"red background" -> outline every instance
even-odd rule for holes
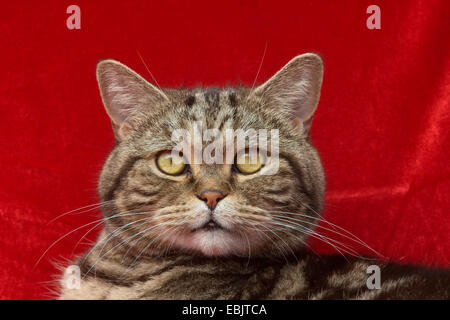
[[[446,266],[450,266],[450,201],[449,134],[450,120],[449,1],[298,1],[267,4],[244,1],[231,1],[215,6],[212,1],[168,1],[163,4],[153,1],[76,1],[10,1],[1,5],[0,12],[0,169],[0,298],[46,298],[47,283],[56,272],[51,262],[69,258],[76,243],[89,228],[75,232],[52,247],[37,266],[32,268],[45,249],[62,235],[99,217],[98,211],[67,215],[51,223],[51,219],[66,211],[96,202],[96,177],[113,143],[110,123],[102,107],[95,78],[95,65],[100,58],[114,58],[126,64],[151,80],[137,53],[142,55],[159,84],[164,87],[253,83],[266,45],[267,49],[257,82],[262,82],[297,54],[312,51],[320,53],[326,65],[321,99],[312,130],[312,137],[322,156],[328,182],[326,218],[355,234],[387,257],[400,261]],[[366,7],[376,3],[381,7],[382,30],[367,30],[366,25]],[[66,25],[66,7],[77,3],[81,8],[81,30],[67,30]],[[313,243],[317,251],[330,252],[329,247]],[[74,252],[84,251],[83,245]]]

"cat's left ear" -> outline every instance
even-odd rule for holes
[[[323,74],[323,62],[319,55],[312,53],[306,53],[298,56],[294,58],[286,65],[267,81],[258,87],[250,94],[249,98],[255,98],[261,101],[263,107],[272,109],[276,112],[280,112],[285,115],[292,118],[296,126],[308,136],[311,125],[313,116],[319,100]]]
[[[129,132],[138,125],[132,120],[136,120],[136,115],[143,112],[148,112],[158,108],[170,100],[162,91],[151,84],[142,77],[126,66],[115,60],[101,60],[97,66],[97,79],[101,95],[106,111],[110,117],[116,139],[119,141],[125,139]]]

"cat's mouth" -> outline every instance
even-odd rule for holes
[[[175,238],[175,245],[181,248],[200,252],[206,256],[221,256],[239,254],[237,255],[246,254],[248,251],[247,246],[248,242],[245,242],[241,235],[233,230],[233,225],[228,226],[227,221],[222,222],[219,217],[214,217],[214,215],[210,215],[188,229]]]
[[[210,231],[227,230],[216,221],[212,218],[206,222],[199,227],[192,229],[192,232],[203,231]]]

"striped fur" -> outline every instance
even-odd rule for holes
[[[160,257],[150,257],[143,259],[129,270],[127,263],[121,262],[121,254],[109,257],[92,268],[98,258],[95,253],[85,260],[81,257],[78,261],[82,272],[81,289],[64,289],[59,299],[314,299],[450,299],[450,272],[437,269],[432,269],[414,266],[391,264],[381,264],[381,289],[367,289],[366,282],[368,275],[366,269],[374,261],[356,260],[348,260],[340,256],[317,256],[306,251],[297,254],[297,260],[293,259],[289,261],[259,258],[252,259],[236,258],[232,259],[220,258],[209,258],[177,254]]]

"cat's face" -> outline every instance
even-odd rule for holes
[[[185,250],[211,256],[236,255],[242,256],[287,255],[303,245],[306,237],[314,225],[322,207],[324,182],[320,160],[308,137],[312,116],[318,101],[322,76],[322,62],[317,55],[307,54],[294,59],[266,83],[254,89],[247,88],[159,90],[129,69],[115,61],[107,60],[99,63],[97,74],[102,97],[107,111],[110,116],[118,143],[105,163],[99,182],[99,190],[102,201],[107,201],[104,212],[111,237],[117,238],[136,252],[144,254],[165,252],[171,249]],[[231,130],[267,130],[269,143],[265,146],[255,144],[262,151],[253,163],[248,163],[249,143],[239,150],[235,143],[231,149],[224,147],[222,161],[194,161],[193,153],[183,153],[178,157],[171,153],[179,141],[173,139],[173,133],[184,129],[187,135],[191,134],[189,148],[205,152],[213,139],[194,140],[195,132],[204,134],[207,129],[214,129],[214,136],[226,135]],[[277,132],[277,157],[270,139],[274,128]],[[236,143],[237,135],[231,139]],[[211,154],[216,157],[217,149]]]

